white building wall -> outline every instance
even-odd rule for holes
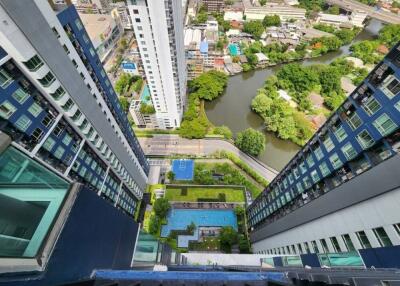
[[[169,0],[173,11],[167,9],[166,4],[163,0],[149,1],[138,0],[135,2],[130,2],[128,7],[143,63],[145,72],[149,85],[152,101],[156,110],[156,114],[160,127],[179,127],[183,112],[183,101],[186,91],[186,76],[183,31],[182,4],[180,0]],[[168,29],[172,24],[174,28],[170,34]],[[176,49],[171,48],[171,44],[175,44]],[[173,68],[177,62],[177,69]]]
[[[312,247],[311,241],[316,240],[320,253],[323,249],[319,239],[325,239],[330,251],[334,252],[330,237],[336,237],[342,250],[346,251],[345,245],[341,236],[344,234],[349,234],[353,244],[356,249],[361,249],[362,247],[357,238],[356,232],[363,230],[366,234],[372,247],[381,247],[372,229],[379,227],[384,227],[393,245],[400,245],[400,236],[394,229],[393,224],[400,223],[400,213],[399,209],[400,201],[400,189],[395,190],[328,215],[260,241],[253,243],[253,250],[255,253],[276,248],[289,246],[295,244],[297,249],[297,243],[309,242]]]

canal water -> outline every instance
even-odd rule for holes
[[[252,111],[250,106],[253,98],[256,94],[258,89],[263,86],[265,79],[269,76],[273,75],[281,66],[276,66],[267,68],[260,70],[252,71],[236,75],[229,78],[227,87],[223,95],[217,99],[211,102],[206,102],[205,107],[208,118],[215,125],[226,125],[232,130],[234,134],[247,128],[251,127],[264,132],[266,139],[266,147],[264,152],[259,155],[259,159],[270,166],[278,170],[282,169],[297,152],[301,148],[290,141],[280,139],[273,133],[265,131],[265,129],[262,118]],[[350,45],[345,45],[339,50],[314,59],[308,59],[301,62],[305,65],[324,63],[329,63],[339,57],[347,55],[350,53],[349,49]],[[368,39],[372,39],[377,36],[378,32],[382,26],[381,22],[372,19],[369,24],[356,38],[354,42]]]

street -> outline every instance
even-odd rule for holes
[[[194,154],[197,155],[209,155],[219,150],[223,150],[228,151],[236,155],[260,175],[270,182],[273,180],[278,173],[278,171],[270,167],[265,164],[241,151],[232,144],[224,140],[216,139],[193,139],[191,140],[179,137],[178,135],[155,135],[151,138],[146,138],[142,137],[138,138],[141,145],[146,155],[154,155],[161,156],[177,154],[188,155]]]

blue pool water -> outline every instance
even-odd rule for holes
[[[143,89],[140,99],[142,100],[140,101],[146,104],[150,103],[150,99],[147,97],[150,97],[150,91],[148,86],[147,83]]]
[[[240,55],[239,48],[236,44],[229,44],[228,48],[231,56],[235,56]]]
[[[175,175],[175,180],[191,180],[193,179],[194,171],[194,161],[192,160],[184,159],[181,159],[177,160],[173,160],[172,165],[172,170]]]
[[[178,237],[178,247],[188,247],[189,240],[197,240],[199,227],[204,227],[209,226],[218,227],[231,226],[237,230],[237,221],[236,216],[233,210],[209,210],[187,209],[172,209],[168,214],[167,218],[168,224],[163,226],[162,225],[161,236],[163,237],[167,237],[171,230],[185,230],[187,226],[193,222],[196,226],[196,230],[193,236],[184,236],[182,235]]]

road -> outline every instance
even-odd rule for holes
[[[256,159],[248,155],[241,151],[232,144],[224,140],[216,139],[194,139],[192,140],[181,138],[177,135],[155,135],[151,138],[146,138],[142,137],[138,138],[141,145],[146,155],[161,156],[177,154],[192,155],[190,154],[203,155],[209,155],[219,150],[223,150],[228,151],[236,155],[260,175],[270,182],[272,181],[279,172]]]
[[[382,10],[376,10],[376,8],[361,3],[355,0],[327,0],[328,3],[340,6],[341,8],[352,11],[355,10],[361,10],[367,13],[368,13],[369,17],[374,18],[383,22],[387,23],[396,24],[400,24],[400,15],[397,15],[393,13]]]

